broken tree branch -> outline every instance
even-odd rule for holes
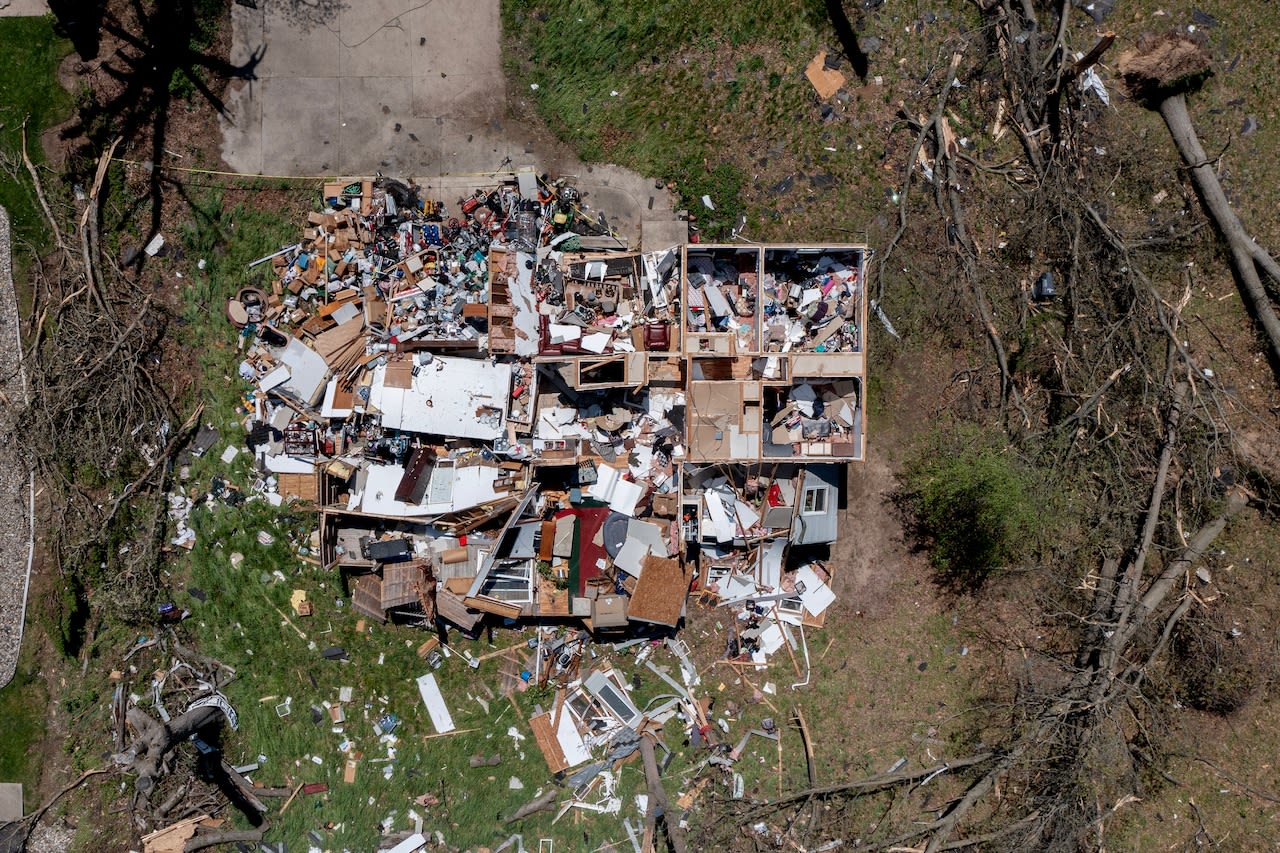
[[[883,300],[883,270],[897,245],[905,234],[907,226],[907,200],[914,175],[915,166],[923,146],[930,133],[935,131],[937,124],[945,112],[946,103],[964,54],[957,52],[952,55],[950,63],[932,115],[921,127],[912,147],[904,161],[906,170],[898,200],[898,227],[881,254],[880,263],[877,269],[877,304]]]
[[[558,790],[554,787],[549,787],[547,791],[528,802],[515,811],[512,815],[505,820],[506,824],[514,823],[540,811],[548,809],[554,804],[558,797]]]
[[[66,244],[59,226],[49,204],[37,171],[28,154],[27,145],[26,129],[28,120],[24,118],[21,128],[21,146],[23,163],[32,180],[38,200],[53,232],[57,246],[62,250],[66,251]]]
[[[24,822],[28,823],[28,832],[37,825],[47,811],[55,805],[66,795],[92,777],[113,772],[108,769],[91,769],[83,772],[76,780],[65,786],[35,811],[23,818]]]
[[[914,783],[941,772],[949,772],[962,769],[990,761],[996,757],[993,752],[959,759],[955,759],[918,770],[879,774],[850,782],[811,788],[766,801],[763,806],[770,809],[809,798],[826,798],[839,795],[865,794],[905,784]]]

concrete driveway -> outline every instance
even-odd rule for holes
[[[498,0],[258,0],[254,9],[234,3],[232,62],[252,68],[252,78],[233,83],[226,96],[229,117],[223,120],[223,158],[232,170],[249,174],[311,176],[387,174],[412,177],[429,186],[447,175],[467,184],[483,173],[511,171],[523,165],[577,175],[588,204],[604,213],[626,234],[653,246],[683,241],[684,223],[674,223],[668,194],[643,177],[613,166],[586,167],[561,146],[535,143],[536,133],[509,118],[501,53],[502,38]]]

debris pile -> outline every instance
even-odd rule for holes
[[[418,185],[383,179],[324,185],[321,210],[309,215],[297,242],[252,263],[264,280],[229,299],[226,312],[239,337],[243,445],[233,440],[219,456],[232,471],[214,480],[203,502],[307,505],[320,515],[314,540],[291,542],[297,554],[346,593],[359,630],[394,622],[433,631],[416,649],[423,668],[415,682],[435,737],[454,736],[496,697],[540,691],[527,727],[552,773],[564,775],[569,795],[540,790],[525,808],[629,813],[617,790],[620,763],[640,752],[653,798],[672,752],[661,738],[677,720],[691,746],[712,751],[675,806],[641,801],[639,813],[685,811],[713,775],[741,797],[742,780],[732,768],[752,737],[777,740],[777,727],[751,730],[730,744],[732,709],[717,712],[690,650],[678,636],[694,602],[719,618],[711,668],[723,667],[771,709],[779,662],[794,668],[794,688],[809,683],[806,630],[821,627],[835,598],[828,552],[836,538],[844,463],[862,459],[866,250],[856,246],[678,246],[661,252],[634,252],[586,214],[575,185],[522,170],[449,205]],[[265,697],[282,717],[308,707],[315,723],[333,728],[337,752],[304,759],[352,784],[365,773],[406,774],[399,715],[382,696],[359,700],[345,687],[335,696]],[[456,665],[474,669],[491,656],[501,656],[500,684],[460,696],[444,692],[436,675]],[[296,623],[314,612],[307,589],[297,588],[280,618],[318,656],[339,662],[352,658],[341,645],[321,646]],[[496,626],[534,632],[526,642],[477,658],[450,634],[474,639]],[[192,547],[193,494],[170,498],[176,545]],[[416,811],[408,831],[400,814],[384,820],[387,841],[422,844],[422,822]],[[208,426],[197,435],[190,460],[215,452],[224,437]],[[471,769],[495,767],[502,757],[487,749],[471,757]],[[628,660],[641,670],[628,680],[619,667]],[[523,722],[508,731],[520,752]]]

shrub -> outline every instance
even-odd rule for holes
[[[970,426],[949,435],[938,432],[925,441],[907,465],[903,475],[903,495],[916,523],[917,531],[929,548],[931,562],[943,581],[964,588],[978,587],[992,571],[1005,567],[1027,553],[1040,525],[1036,510],[1032,475],[1010,449],[1002,448]]]

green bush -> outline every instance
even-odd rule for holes
[[[927,439],[907,465],[903,475],[903,495],[921,537],[928,545],[931,562],[944,582],[963,588],[976,588],[994,571],[1009,565],[1028,552],[1041,526],[1034,499],[1034,477],[1009,448],[1002,448],[975,428],[967,426],[950,435],[939,432]]]

